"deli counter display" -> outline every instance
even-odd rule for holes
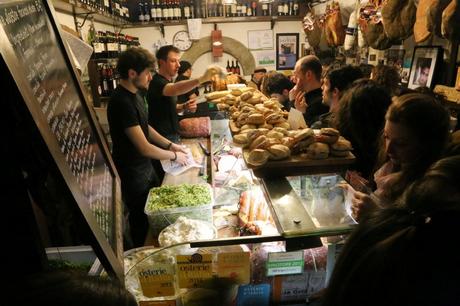
[[[209,205],[202,209],[197,221],[184,215],[161,230],[157,240],[162,247],[152,246],[125,251],[125,264],[126,287],[134,294],[141,305],[200,305],[206,304],[241,305],[253,305],[254,301],[261,305],[294,303],[302,305],[317,292],[324,288],[340,244],[356,223],[351,215],[348,196],[341,185],[344,181],[341,173],[317,173],[292,176],[273,176],[258,179],[244,161],[242,148],[234,143],[229,127],[229,120],[211,120],[208,161],[201,166],[209,166],[210,175],[205,175],[195,168],[183,173],[181,179],[175,178],[176,183],[193,173],[193,183],[213,187],[207,188],[212,195],[212,223],[208,221]],[[186,140],[188,145],[195,140]],[[171,178],[165,178],[165,183],[169,182]],[[196,161],[203,156],[198,155]]]

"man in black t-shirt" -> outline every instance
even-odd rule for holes
[[[322,66],[320,61],[315,55],[308,55],[298,60],[295,66],[294,74],[296,81],[296,85],[293,90],[295,95],[294,105],[297,110],[301,111],[308,126],[310,126],[318,120],[319,116],[329,111],[327,106],[322,103],[321,77],[322,71]]]
[[[221,73],[220,67],[209,67],[201,78],[185,80],[173,83],[173,78],[177,76],[178,71],[180,67],[180,57],[179,50],[171,44],[160,48],[156,53],[159,69],[158,73],[154,75],[150,83],[147,96],[149,109],[149,123],[162,135],[168,139],[176,143],[180,141],[178,130],[178,118],[177,114],[187,110],[192,112],[196,111],[197,105],[195,99],[191,99],[182,104],[177,104],[177,96],[184,94],[195,88],[205,82],[210,81],[213,75]]]
[[[130,229],[133,246],[129,242],[129,237],[125,237],[125,247],[136,247],[144,245],[145,238],[148,230],[148,223],[144,208],[149,190],[154,186],[161,184],[156,177],[151,160],[170,160],[185,164],[187,159],[184,148],[167,140],[148,124],[148,112],[143,97],[139,94],[140,90],[147,89],[152,78],[151,73],[155,60],[152,54],[143,48],[131,48],[121,54],[118,61],[117,68],[121,78],[119,86],[115,90],[108,105],[107,113],[109,126],[113,145],[113,159],[121,180],[122,197],[128,211],[129,225],[125,223],[125,228]],[[129,230],[124,233],[129,236]]]

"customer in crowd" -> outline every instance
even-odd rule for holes
[[[380,154],[379,168],[374,175],[374,180],[376,184],[376,190],[370,195],[356,191],[353,200],[353,209],[359,218],[369,211],[379,207],[385,207],[392,204],[410,184],[421,177],[428,167],[442,156],[449,140],[449,115],[446,109],[433,97],[417,93],[412,93],[393,98],[392,104],[387,111]]]
[[[328,110],[328,106],[322,104],[321,82],[322,68],[321,63],[317,57],[313,55],[308,55],[298,60],[295,66],[294,73],[297,82],[293,90],[294,98],[295,96],[294,104],[295,108],[301,112],[304,116],[306,123],[310,126],[318,120],[319,116],[327,112]]]
[[[356,162],[352,167],[365,181],[372,182],[378,155],[381,135],[385,122],[385,115],[391,103],[391,97],[384,88],[380,86],[374,81],[367,79],[361,79],[355,81],[350,89],[345,92],[340,99],[339,103],[340,105],[337,117],[337,128],[343,136],[351,142],[353,149],[353,153],[356,158]]]
[[[386,89],[391,96],[399,95],[400,91],[400,75],[398,71],[394,66],[390,66],[381,64],[379,64],[372,69],[371,77],[370,78],[375,81]]]
[[[181,60],[180,62],[180,66],[178,70],[178,74],[176,80],[175,78],[175,82],[178,82],[186,80],[190,80],[192,72],[192,66],[189,61]],[[177,103],[180,104],[184,103],[199,96],[199,91],[197,87],[196,87],[184,94],[178,96],[178,100]]]
[[[328,111],[320,116],[317,121],[310,126],[314,128],[336,127],[335,121],[339,108],[340,103],[339,102],[341,96],[350,86],[356,80],[363,77],[361,70],[355,66],[348,65],[337,69],[333,69],[328,71],[326,76],[323,78],[322,89],[322,103],[328,107]]]
[[[248,86],[258,90],[261,90],[261,83],[263,78],[267,72],[266,68],[262,67],[257,67],[255,68],[250,81],[248,82]]]
[[[266,83],[266,90],[269,97],[275,98],[283,105],[283,109],[289,110],[291,106],[290,104],[289,95],[290,90],[294,87],[294,85],[289,78],[282,73],[274,73],[276,74],[271,74],[267,76]]]
[[[366,219],[361,222],[348,239],[340,254],[321,305],[326,306],[424,306],[457,305],[460,300],[460,266],[456,264],[458,255],[456,249],[459,239],[455,230],[460,222],[460,190],[458,186],[460,179],[460,155],[438,160],[424,176],[409,187],[397,204],[389,208],[375,211]]]
[[[363,78],[370,79],[372,74],[372,72],[374,68],[374,66],[370,64],[366,64],[362,63],[358,66],[361,71],[363,75]]]
[[[212,76],[221,73],[220,69],[216,67],[209,67],[201,77],[194,79],[185,80],[174,83],[173,80],[177,75],[180,67],[180,53],[178,49],[171,45],[167,45],[160,48],[156,53],[159,69],[158,73],[154,75],[150,83],[147,96],[149,108],[149,123],[163,136],[175,143],[180,142],[178,119],[178,114],[186,110],[193,112],[197,109],[196,99],[191,99],[182,104],[177,104],[177,96],[187,93],[203,83],[211,80]]]
[[[44,306],[134,306],[138,305],[133,295],[118,280],[98,277],[74,272],[46,272],[29,276],[24,276],[19,280],[10,281],[4,286],[6,297],[6,304],[1,304],[7,306],[27,306],[31,305]]]
[[[152,165],[151,160],[174,160],[180,163],[186,163],[186,156],[182,147],[173,143],[162,136],[148,124],[148,114],[144,99],[138,92],[142,89],[147,89],[152,78],[151,74],[155,61],[153,55],[144,48],[131,48],[121,54],[118,60],[117,69],[121,77],[120,84],[115,90],[108,105],[107,112],[108,120],[113,146],[113,157],[115,165],[120,176],[123,201],[126,206],[125,210],[130,222],[125,224],[125,248],[143,245],[147,233],[148,223],[144,210],[145,204],[150,187],[157,186],[161,183]],[[129,229],[132,235],[133,245],[129,242],[130,238]]]

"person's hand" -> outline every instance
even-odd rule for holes
[[[179,163],[181,165],[186,165],[187,163],[187,154],[186,154],[182,152],[176,152],[176,157],[177,155],[175,162]]]
[[[305,113],[307,109],[308,106],[305,100],[304,92],[303,91],[299,91],[299,93],[298,91],[295,97],[294,104],[294,105],[297,110],[303,113]]]
[[[208,67],[203,75],[198,79],[200,83],[201,84],[212,80],[212,77],[215,75],[224,75],[224,73],[222,70],[222,68],[216,65],[212,65]]]
[[[379,205],[375,202],[371,196],[365,193],[357,191],[355,191],[352,200],[352,207],[351,207],[354,217],[358,220],[364,215],[373,210],[379,207]]]
[[[174,143],[173,142],[170,148],[170,150],[174,152],[178,152],[187,153],[187,147],[185,146]]]
[[[196,112],[197,108],[196,98],[195,100],[194,98],[187,101],[184,106],[184,110],[194,113]]]

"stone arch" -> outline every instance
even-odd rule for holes
[[[222,41],[224,48],[224,53],[228,53],[238,60],[241,65],[243,70],[246,75],[252,74],[255,68],[255,61],[254,57],[247,47],[240,42],[234,39],[227,37],[223,37]],[[207,36],[198,40],[194,42],[191,48],[182,54],[181,59],[188,61],[192,64],[202,55],[208,52],[211,52],[211,36]]]

